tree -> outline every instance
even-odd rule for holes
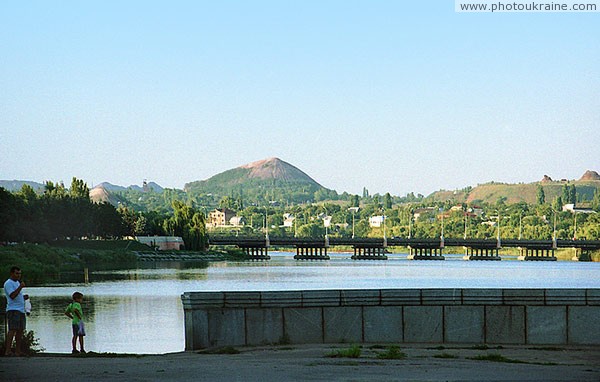
[[[82,180],[80,180],[73,176],[71,186],[69,193],[72,198],[78,198],[85,199],[89,200],[89,189],[86,183]]]
[[[383,205],[385,209],[391,209],[392,207],[392,199],[390,194],[389,192],[385,194],[384,197]]]
[[[569,188],[569,203],[574,204],[576,204],[577,200],[577,195],[576,186],[573,184],[571,184]]]
[[[352,195],[350,201],[351,199],[351,207],[359,207],[360,205],[360,200],[358,195]]]
[[[538,184],[536,196],[537,203],[538,205],[542,205],[545,204],[545,194],[542,186]]]

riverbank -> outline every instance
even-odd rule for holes
[[[235,249],[223,250],[210,250],[201,252],[193,251],[155,251],[145,245],[133,240],[87,240],[83,241],[65,241],[49,244],[23,244],[0,246],[0,269],[4,269],[7,275],[11,266],[17,265],[23,270],[23,279],[29,287],[50,283],[57,283],[72,274],[82,274],[86,268],[91,272],[96,271],[102,271],[134,269],[142,262],[157,261],[181,261],[196,262],[198,266],[207,266],[209,262],[233,260],[237,261],[246,260],[247,256],[240,250]]]
[[[301,345],[293,346],[248,347],[219,349],[213,351],[185,352],[158,355],[90,354],[83,356],[74,356],[63,354],[41,354],[30,358],[0,357],[0,376],[15,381],[62,381],[74,378],[91,382],[108,380],[115,381],[184,381],[198,379],[216,381],[336,381],[387,381],[391,380],[456,381],[477,381],[484,380],[507,381],[596,381],[600,379],[600,347],[526,347],[516,346],[492,347],[416,345],[403,345],[400,349],[392,350],[387,346],[367,345],[360,348],[358,357],[350,359],[352,345]]]

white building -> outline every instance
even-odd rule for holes
[[[384,215],[379,215],[377,216],[373,216],[369,218],[369,226],[371,227],[378,228],[384,225],[385,217]]]
[[[596,213],[595,211],[590,208],[579,208],[575,207],[575,205],[571,203],[572,204],[567,204],[563,205],[562,210],[562,211],[566,211],[574,213]]]
[[[293,227],[296,217],[293,215],[289,213],[285,213],[284,215],[283,213],[283,227]]]

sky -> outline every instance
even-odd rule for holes
[[[345,0],[259,1],[4,1],[0,3],[0,180],[64,181],[68,185],[73,176],[84,180],[91,186],[104,181],[120,185],[141,184],[144,178],[171,189],[262,158],[277,157],[298,167],[327,188],[361,194],[364,186],[373,193],[403,195],[409,192],[427,194],[440,189],[454,190],[491,181],[515,183],[539,181],[545,173],[553,178],[577,179],[587,170],[600,170],[600,13],[455,13],[453,1]]]

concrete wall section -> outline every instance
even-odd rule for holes
[[[600,326],[595,324],[600,314],[600,289],[383,289],[379,290],[328,290],[241,292],[187,292],[182,295],[185,317],[185,341],[186,351],[211,347],[289,343],[465,343],[556,345],[572,344],[581,345],[600,345]]]

